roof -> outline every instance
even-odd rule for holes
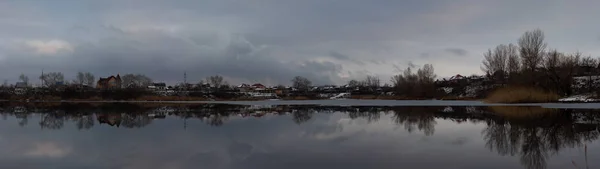
[[[259,83],[255,83],[257,84],[253,84],[252,87],[265,87],[265,86]]]
[[[244,83],[240,85],[238,85],[238,88],[250,87],[250,85]]]
[[[98,83],[107,83],[109,80],[114,78],[115,79],[120,80],[120,76],[118,73],[116,77],[111,75],[112,76],[110,76],[106,78],[104,78],[100,77],[98,81]]]
[[[17,82],[15,85],[16,88],[24,88],[28,86],[26,82]]]

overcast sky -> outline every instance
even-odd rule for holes
[[[0,79],[17,82],[19,74],[24,73],[37,83],[42,70],[46,72],[64,72],[66,79],[73,79],[77,71],[88,71],[103,77],[119,73],[143,73],[158,81],[173,83],[183,80],[183,73],[187,72],[189,82],[196,82],[207,76],[217,74],[225,77],[233,84],[241,83],[288,84],[293,77],[298,75],[307,77],[317,84],[343,84],[353,78],[362,78],[367,75],[378,75],[385,83],[399,69],[404,69],[410,61],[416,65],[433,64],[438,75],[444,77],[460,74],[481,74],[480,65],[483,51],[503,43],[514,43],[523,32],[537,28],[545,32],[549,47],[566,52],[580,51],[586,55],[600,56],[600,22],[597,22],[599,1],[595,0],[566,1],[562,0],[496,0],[242,0],[103,0],[91,1],[69,0],[54,1],[32,0],[2,0],[0,4]]]

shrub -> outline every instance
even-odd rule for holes
[[[535,103],[550,102],[554,102],[558,101],[559,95],[539,89],[530,87],[503,87],[505,88],[500,88],[490,93],[484,101],[488,103]]]

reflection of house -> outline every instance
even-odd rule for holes
[[[104,123],[109,125],[111,126],[115,126],[119,127],[121,122],[121,114],[100,114],[96,117],[99,123],[102,124]]]
[[[114,88],[120,88],[122,82],[119,74],[115,77],[116,76],[111,76],[107,78],[100,78],[97,83],[96,87],[99,88],[103,89]]]

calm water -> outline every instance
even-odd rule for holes
[[[3,118],[0,127],[0,168],[54,168],[58,169],[83,168],[146,169],[247,168],[264,169],[299,168],[343,168],[347,169],[380,168],[443,168],[480,169],[499,168],[586,168],[586,163],[591,169],[600,167],[600,150],[599,137],[600,111],[587,109],[548,109],[537,107],[364,107],[281,106],[261,107],[224,105],[202,105],[167,107],[105,104],[107,105],[72,105],[32,106],[0,105]]]

